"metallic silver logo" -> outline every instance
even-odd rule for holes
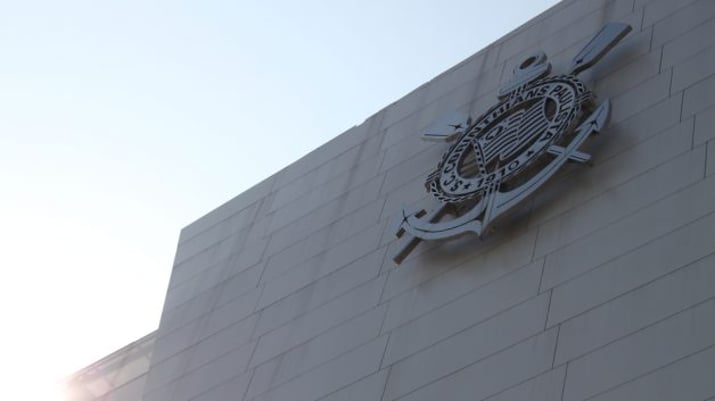
[[[586,162],[591,156],[577,150],[588,136],[599,131],[607,124],[611,105],[607,99],[596,107],[593,95],[577,75],[595,64],[631,30],[631,26],[620,23],[610,23],[603,27],[574,59],[569,74],[548,77],[551,67],[544,52],[535,52],[514,69],[514,76],[499,89],[499,102],[474,121],[462,115],[452,114],[428,129],[422,136],[425,140],[453,142],[425,184],[429,193],[441,203],[431,211],[421,210],[410,211],[403,209],[397,223],[396,232],[397,237],[406,237],[393,261],[400,264],[421,240],[444,239],[470,232],[481,235],[493,220],[526,198],[545,182],[567,161]]]

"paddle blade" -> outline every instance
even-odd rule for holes
[[[577,55],[572,62],[571,70],[571,74],[575,75],[591,67],[596,63],[621,40],[632,30],[630,25],[623,23],[609,23],[602,28]]]

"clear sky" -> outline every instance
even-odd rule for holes
[[[0,1],[0,298],[2,354],[0,392],[4,400],[48,401],[50,384],[153,330],[157,327],[180,228],[374,113],[554,4],[555,0],[481,1],[442,0],[326,1],[232,1],[68,0],[60,1]]]

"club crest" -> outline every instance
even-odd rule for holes
[[[606,125],[610,110],[608,99],[596,105],[594,95],[576,75],[595,64],[631,30],[631,26],[620,23],[610,23],[603,27],[574,59],[569,74],[549,76],[551,67],[544,52],[534,52],[515,68],[512,78],[499,88],[499,102],[474,121],[461,115],[450,115],[424,132],[423,140],[452,142],[433,172],[428,177],[425,184],[427,190],[440,204],[431,210],[402,211],[397,221],[396,234],[404,240],[393,260],[399,265],[420,240],[444,239],[470,232],[481,236],[493,220],[526,198],[544,183],[567,161],[586,162],[591,156],[577,150],[588,136],[599,131]]]

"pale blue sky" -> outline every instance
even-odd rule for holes
[[[1,334],[4,344],[17,344],[5,359],[3,388],[22,382],[11,377],[22,372],[51,379],[71,373],[156,328],[180,229],[184,226],[382,108],[554,4],[554,0],[495,2],[450,0],[438,1],[217,1],[32,1],[0,2],[0,238],[3,279],[0,285],[0,308],[8,328]]]

